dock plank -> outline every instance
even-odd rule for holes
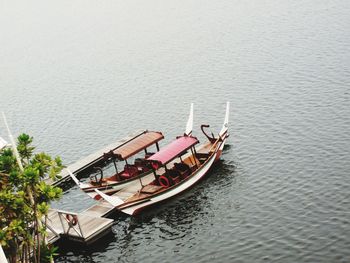
[[[99,217],[101,217],[107,214],[113,210],[114,208],[113,206],[109,204],[109,206],[101,205],[102,204],[97,204],[93,206],[92,206],[80,214],[85,215]]]

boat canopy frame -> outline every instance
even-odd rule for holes
[[[158,150],[159,148],[158,142],[163,139],[164,139],[164,135],[160,132],[152,131],[145,131],[145,132],[136,137],[130,141],[127,142],[121,146],[116,149],[112,150],[109,152],[104,154],[105,159],[110,159],[108,158],[117,159],[121,161],[125,161],[130,157],[142,151],[143,149],[147,153],[146,149],[151,146],[155,144]]]

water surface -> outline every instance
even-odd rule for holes
[[[226,100],[231,102],[230,137],[221,162],[214,167],[206,179],[183,195],[136,218],[117,217],[112,233],[93,247],[84,248],[64,247],[55,262],[349,262],[350,232],[350,87],[350,1],[332,1],[257,1],[154,1],[71,1],[63,0],[30,2],[0,1],[0,109],[6,112],[14,133],[27,132],[34,136],[39,149],[61,157],[68,164],[140,128],[163,131],[166,137],[162,146],[184,131],[190,103],[195,103],[195,134],[203,141],[199,127],[203,123],[210,124],[215,133],[222,125]],[[73,186],[54,207],[80,211],[94,203]],[[6,133],[0,123],[0,134]]]

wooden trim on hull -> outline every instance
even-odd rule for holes
[[[170,197],[151,204],[140,208],[135,210],[133,214],[130,215],[135,216],[146,210],[151,208],[156,205],[167,201],[171,199],[175,198],[185,192],[191,189],[196,186],[196,184],[203,180],[206,175],[210,170],[213,165],[212,164],[202,177],[199,178],[196,182],[192,184],[187,188],[186,189],[171,196]],[[216,158],[214,161],[215,164],[216,160]]]
[[[215,161],[218,161],[220,159],[222,152],[222,150],[218,150],[216,154]]]

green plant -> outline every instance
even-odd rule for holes
[[[4,149],[0,153],[0,243],[4,248],[8,257],[11,262],[50,262],[55,252],[55,248],[49,247],[45,241],[46,232],[46,228],[42,221],[45,221],[49,208],[49,203],[60,198],[62,194],[62,189],[47,184],[44,179],[48,177],[56,179],[63,167],[60,157],[53,158],[45,153],[38,153],[34,154],[35,147],[32,146],[33,138],[25,134],[21,134],[17,139],[17,149],[19,153],[23,168],[19,166],[11,149]]]

